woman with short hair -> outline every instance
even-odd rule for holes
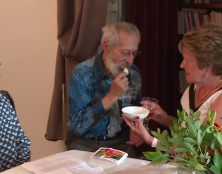
[[[217,111],[217,116],[215,122],[220,125],[222,125],[222,119],[220,118],[222,115],[222,47],[222,28],[219,24],[211,23],[198,28],[195,28],[184,35],[183,39],[179,42],[179,50],[183,56],[183,60],[180,66],[182,68],[185,70],[186,80],[190,85],[185,91],[181,99],[181,103],[182,107],[185,111],[189,113],[191,108],[194,112],[201,111],[200,120],[202,124],[207,117],[207,113],[209,109]],[[132,132],[138,136],[136,137],[133,135],[129,144],[133,144],[137,146],[144,142],[149,145],[156,146],[157,144],[156,139],[149,134],[143,125],[141,120],[138,118],[137,120],[138,126],[133,125],[127,118],[123,116],[124,119],[131,129],[131,133]],[[159,105],[156,105],[154,115],[151,119],[168,128],[173,125],[172,119],[176,117],[169,116]],[[146,101],[141,101],[141,104],[147,104]]]

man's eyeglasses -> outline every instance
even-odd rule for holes
[[[116,49],[122,54],[123,59],[124,58],[131,56],[131,53],[133,57],[135,57],[141,54],[141,52],[139,51],[125,51]]]

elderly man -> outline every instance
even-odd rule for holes
[[[68,125],[67,149],[73,149],[89,151],[94,151],[101,147],[110,147],[128,152],[129,156],[133,156],[133,152],[126,143],[129,138],[129,130],[127,126],[123,121],[121,114],[121,108],[130,105],[139,105],[141,98],[141,78],[139,69],[133,64],[135,57],[139,55],[138,46],[140,42],[140,34],[136,26],[130,23],[124,22],[105,25],[102,29],[103,33],[101,41],[104,51],[99,55],[81,63],[75,67],[71,75],[69,85],[69,110],[70,122]]]

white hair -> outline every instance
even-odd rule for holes
[[[124,32],[131,35],[137,35],[140,41],[140,33],[138,29],[134,24],[126,22],[120,22],[118,23],[114,23],[106,25],[102,28],[103,35],[102,36],[101,43],[103,46],[103,43],[105,40],[109,42],[109,46],[112,48],[114,48],[117,44],[118,46],[119,40],[119,34],[122,32]]]

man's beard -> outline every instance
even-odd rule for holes
[[[128,69],[130,68],[132,64],[127,63],[125,60],[123,60],[117,64],[114,63],[112,58],[113,52],[110,52],[107,56],[105,61],[105,65],[107,68],[109,72],[110,70],[111,75],[115,78],[119,73],[123,72],[123,70],[119,70],[119,67],[122,66],[126,67]]]

